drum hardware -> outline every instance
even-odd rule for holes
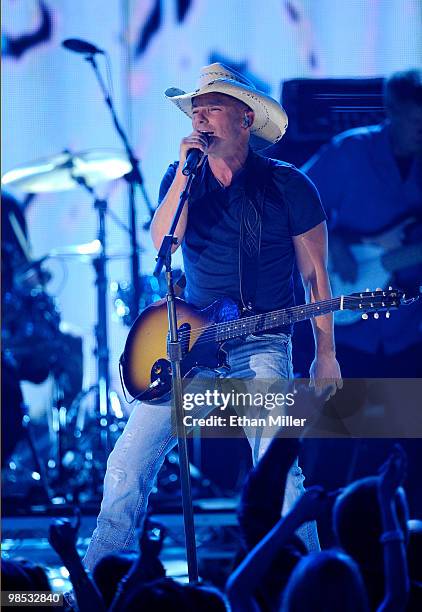
[[[137,312],[139,301],[139,249],[137,245],[137,229],[135,203],[135,188],[137,184],[140,188],[152,219],[153,209],[146,192],[138,161],[118,120],[111,97],[106,88],[93,57],[86,57],[94,70],[117,131],[125,147],[125,154],[115,150],[103,150],[97,149],[76,154],[65,151],[57,156],[44,159],[6,173],[2,180],[3,184],[28,192],[37,193],[74,189],[79,184],[94,197],[94,206],[98,213],[98,249],[88,253],[82,251],[78,248],[76,253],[53,251],[50,257],[64,257],[68,255],[86,256],[91,257],[96,275],[97,295],[97,323],[95,327],[98,380],[97,392],[99,413],[101,448],[107,453],[109,449],[111,421],[110,410],[113,396],[110,392],[109,357],[107,329],[107,282],[106,265],[109,257],[106,252],[106,232],[105,221],[107,212],[122,227],[129,232],[131,248],[131,271],[134,294],[132,311]],[[98,198],[93,189],[100,182],[118,178],[124,175],[128,183],[130,200],[129,230],[107,207],[107,202]],[[66,420],[58,407],[57,420],[59,427]],[[66,451],[63,457],[56,457],[67,464]]]
[[[83,178],[90,187],[115,179],[120,178],[128,172],[131,167],[126,154],[120,150],[106,148],[102,149],[92,149],[76,153],[66,150],[59,154],[51,156],[28,163],[6,172],[2,178],[2,186],[12,187],[20,191],[34,193],[42,193],[71,190],[76,188],[78,183],[77,178]]]
[[[9,488],[15,489],[19,496],[22,497],[24,493],[24,488],[23,484],[25,480],[29,489],[31,490],[31,501],[36,496],[36,500],[50,508],[54,503],[54,491],[50,484],[46,468],[35,443],[35,432],[29,415],[26,406],[22,406],[23,410],[22,423],[22,436],[18,445],[26,444],[26,458],[24,464],[20,465],[13,455],[9,458],[6,464],[2,466],[3,477],[2,494],[3,501],[6,501],[4,493]]]
[[[99,385],[95,384],[78,394],[68,409],[57,416],[61,420],[57,423],[62,429],[62,438],[61,453],[58,459],[62,465],[57,465],[55,461],[51,461],[51,467],[54,471],[55,477],[55,488],[58,494],[64,497],[66,501],[81,504],[93,503],[97,505],[101,498],[102,487],[105,471],[105,463],[103,453],[102,431],[98,427],[98,401]],[[120,399],[115,392],[111,391],[109,395],[110,414],[108,419],[109,427],[109,437],[113,446],[123,429],[126,421],[121,406]]]
[[[30,417],[26,414],[23,418],[23,424],[25,433],[37,471],[40,476],[40,484],[44,493],[47,502],[51,506],[53,498],[53,493],[49,485],[47,474],[46,470],[40,458],[35,445],[32,433]]]
[[[98,229],[97,240],[99,248],[98,253],[92,260],[96,277],[97,297],[97,321],[95,327],[96,348],[95,353],[97,361],[98,397],[98,405],[100,432],[100,444],[106,458],[111,450],[109,426],[109,419],[110,415],[109,404],[110,381],[109,362],[107,299],[107,276],[106,265],[107,261],[106,250],[106,215],[108,207],[106,200],[98,197],[95,191],[82,176],[74,175],[75,181],[93,197],[94,208],[98,215]]]
[[[68,427],[68,404],[65,400],[65,391],[61,384],[59,371],[54,373],[50,425],[49,478],[55,490],[57,502],[63,492],[62,502],[75,495],[84,483],[82,477],[76,478],[74,467],[77,463],[90,476],[85,479],[88,488],[96,481],[94,488],[99,496],[105,467],[105,460],[110,448],[110,438],[121,432],[123,425],[117,426],[108,409],[117,409],[116,393],[109,390],[109,359],[107,329],[107,287],[106,264],[109,259],[126,258],[128,253],[106,254],[106,239],[105,216],[107,212],[124,230],[129,231],[116,215],[107,209],[107,202],[97,197],[92,186],[101,180],[113,178],[128,170],[127,165],[116,173],[116,157],[96,155],[94,150],[92,155],[64,153],[61,160],[45,160],[44,167],[23,167],[13,175],[4,177],[4,182],[18,187],[41,191],[69,189],[79,185],[86,189],[94,198],[94,206],[98,213],[98,237],[89,243],[65,246],[59,249],[54,249],[38,260],[25,262],[17,272],[16,282],[8,311],[16,317],[16,299],[24,307],[29,300],[34,306],[42,325],[37,322],[24,324],[21,336],[10,333],[8,354],[16,361],[26,352],[34,350],[33,342],[34,334],[41,337],[37,345],[45,341],[40,354],[50,358],[50,343],[54,341],[51,332],[59,333],[60,316],[56,310],[51,311],[52,300],[44,291],[43,283],[34,285],[27,280],[40,272],[42,263],[49,258],[76,258],[80,261],[88,260],[95,268],[97,289],[97,321],[95,327],[98,383],[95,387],[95,396],[98,408],[95,429],[91,421],[91,430],[96,431],[90,437],[90,442],[95,434],[95,448],[86,449],[83,459],[73,451],[75,438],[70,442]],[[44,378],[52,368],[50,362]],[[85,491],[85,497],[89,497],[89,492]],[[74,432],[81,437],[81,432]]]
[[[5,174],[2,180],[3,184],[35,193],[58,191],[73,189],[79,185],[93,197],[94,207],[98,214],[98,231],[97,238],[89,243],[54,249],[40,260],[38,264],[48,258],[76,257],[83,258],[88,257],[95,270],[97,293],[97,321],[95,326],[98,390],[99,423],[101,434],[101,446],[106,456],[110,449],[108,426],[109,411],[108,400],[110,388],[108,337],[107,322],[107,284],[106,265],[109,258],[125,257],[128,255],[117,253],[109,257],[106,252],[106,232],[105,221],[107,212],[124,230],[130,232],[126,225],[108,208],[106,200],[98,198],[93,187],[103,181],[119,178],[130,171],[132,167],[125,154],[119,151],[106,149],[94,149],[79,153],[73,153],[69,151],[20,167]],[[136,256],[140,253],[137,247]]]
[[[96,275],[97,295],[97,321],[95,327],[98,380],[96,396],[98,400],[98,423],[100,427],[100,439],[95,450],[101,449],[102,458],[95,458],[99,466],[97,472],[102,472],[110,446],[108,398],[113,398],[116,394],[109,389],[107,321],[107,290],[106,263],[109,259],[126,258],[128,253],[119,252],[108,255],[106,249],[105,216],[107,212],[119,226],[128,232],[129,230],[112,211],[107,209],[107,202],[96,197],[92,184],[118,176],[129,169],[126,165],[117,172],[115,163],[118,156],[101,155],[95,150],[86,154],[77,154],[65,153],[59,158],[46,159],[42,164],[27,165],[3,177],[3,181],[16,187],[42,191],[50,191],[74,188],[79,185],[85,188],[94,198],[94,206],[98,213],[98,235],[96,239],[88,243],[65,246],[59,249],[54,249],[36,261],[25,262],[17,271],[16,284],[11,301],[9,312],[16,314],[16,299],[25,304],[29,300],[41,302],[47,299],[53,304],[52,300],[46,295],[42,284],[33,286],[27,281],[33,274],[37,275],[41,270],[41,265],[45,260],[55,258],[76,258],[80,261],[89,261],[94,267]],[[70,477],[67,425],[67,406],[63,401],[64,393],[57,378],[54,380],[51,412],[51,423],[52,453],[49,459],[50,475],[59,487]],[[37,345],[44,339],[45,343],[39,353],[46,356],[50,355],[50,343],[54,341],[49,330],[53,322],[54,332],[58,332],[60,318],[57,311],[57,319],[51,316],[50,309],[41,304],[36,310],[44,325],[24,324],[22,335],[10,334],[8,354],[16,361],[22,353],[33,351],[34,346],[29,346],[36,332],[39,337],[41,329],[42,336]],[[103,472],[98,480],[98,487],[101,486]],[[18,339],[22,340],[18,346]]]
[[[135,190],[138,186],[141,192],[151,220],[154,214],[154,210],[145,188],[144,181],[139,165],[139,161],[136,157],[134,151],[129,142],[127,135],[120,122],[116,112],[111,92],[110,81],[108,89],[96,62],[95,53],[91,53],[84,56],[85,61],[89,63],[92,68],[103,97],[106,106],[110,113],[113,124],[118,135],[123,145],[130,168],[124,175],[128,184],[129,192],[129,224],[130,228],[129,233],[131,250],[130,254],[131,270],[131,279],[134,292],[132,310],[135,311],[139,303],[140,291],[139,283],[140,271],[137,234],[138,228],[136,210]],[[110,64],[110,58],[106,50],[104,53]],[[74,51],[63,43],[63,46],[70,51]]]
[[[53,249],[41,258],[30,263],[18,270],[19,277],[24,279],[26,274],[33,269],[40,269],[41,273],[41,277],[47,279],[41,284],[44,285],[50,281],[52,276],[50,272],[39,267],[43,262],[49,259],[67,259],[76,260],[80,262],[92,263],[92,258],[100,254],[101,250],[101,243],[96,239],[90,242],[65,246],[59,249]],[[127,259],[129,256],[127,252],[119,251],[107,255],[106,259],[110,260]],[[142,252],[141,247],[138,252]]]
[[[66,445],[67,421],[67,408],[63,400],[64,394],[57,379],[54,378],[53,383],[51,411],[52,445],[52,452],[47,465],[56,467],[57,473],[57,481],[64,484],[67,481],[63,459]]]
[[[127,137],[118,119],[110,92],[108,91],[93,55],[88,55],[86,59],[92,67],[110,113],[117,132],[124,146],[125,152],[95,149],[77,154],[66,151],[56,156],[8,172],[3,178],[3,184],[33,193],[74,189],[78,184],[94,197],[94,206],[98,213],[98,235],[99,249],[92,261],[96,275],[97,297],[97,323],[95,327],[98,382],[99,416],[102,446],[107,455],[110,445],[108,429],[110,380],[109,371],[109,355],[107,331],[107,313],[106,236],[105,219],[107,211],[123,228],[128,229],[107,208],[107,202],[98,198],[93,187],[102,181],[118,178],[124,175],[129,186],[130,213],[129,217],[130,227],[129,232],[131,248],[131,271],[134,294],[132,311],[137,312],[139,301],[139,249],[137,243],[137,229],[135,199],[135,188],[137,184],[140,188],[152,219],[153,208],[147,195],[138,162],[130,145]]]
[[[36,468],[36,473],[40,474],[39,480],[44,492],[48,491],[50,503],[58,503],[58,495],[62,495],[63,487],[67,486],[68,473],[63,462],[64,454],[67,448],[67,411],[70,398],[79,384],[82,385],[82,362],[81,339],[61,332],[56,325],[44,331],[42,338],[38,335],[34,340],[33,323],[23,326],[23,333],[14,336],[14,345],[11,340],[6,340],[10,347],[8,351],[14,358],[13,364],[18,372],[20,380],[29,380],[35,383],[40,383],[50,374],[52,385],[52,400],[50,404],[49,421],[51,426],[46,461],[49,469],[44,468],[37,449],[36,439],[32,434],[31,423],[28,415],[24,416],[23,421],[25,438],[28,442]],[[33,359],[33,352],[38,357]],[[66,364],[70,371],[65,371]],[[44,320],[45,325],[49,324]]]
[[[152,303],[160,300],[166,291],[166,284],[165,279],[162,275],[158,278],[152,275],[144,275],[139,278],[140,294],[139,302],[137,308],[133,311],[134,297],[134,292],[132,284],[126,281],[112,281],[110,284],[110,289],[113,301],[114,311],[115,316],[122,321],[125,326],[131,326],[140,312]],[[175,268],[173,275],[176,282],[182,274],[182,270]]]

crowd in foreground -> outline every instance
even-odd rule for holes
[[[239,551],[224,590],[203,583],[182,584],[168,577],[160,558],[165,530],[144,529],[139,539],[139,555],[125,553],[109,555],[100,560],[91,577],[86,570],[77,551],[77,541],[80,518],[55,520],[50,527],[48,540],[68,570],[73,587],[73,593],[65,599],[65,606],[80,612],[125,611],[176,611],[199,612],[231,610],[235,612],[263,611],[300,612],[394,612],[422,610],[422,521],[409,519],[406,495],[402,486],[406,471],[406,456],[400,445],[395,447],[377,474],[354,482],[343,489],[328,493],[318,486],[308,489],[288,514],[280,518],[287,474],[299,451],[299,441],[275,438],[260,461],[250,473],[243,489],[238,512],[240,532]],[[2,559],[2,591],[49,591],[50,587],[45,569],[23,560]],[[330,512],[332,529],[337,543],[335,548],[309,553],[298,535],[309,523]]]

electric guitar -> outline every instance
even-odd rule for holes
[[[404,295],[401,291],[391,289],[363,292],[251,316],[241,316],[241,311],[236,303],[229,299],[218,300],[205,309],[199,311],[180,298],[176,298],[176,307],[179,339],[182,347],[181,374],[184,379],[196,369],[205,368],[217,370],[225,366],[225,354],[221,347],[225,340],[262,332],[340,310],[358,311],[363,318],[368,318],[368,312],[374,313],[374,317],[378,319],[380,311],[385,311],[388,318],[390,310],[398,308],[403,301]],[[138,316],[130,330],[120,362],[121,378],[127,390],[133,398],[146,401],[160,398],[170,392],[172,383],[171,364],[167,357],[168,320],[166,300],[161,300],[149,306]]]
[[[422,262],[422,243],[420,239],[407,244],[403,241],[407,235],[421,226],[421,221],[414,217],[407,217],[400,222],[396,222],[382,232],[377,234],[364,236],[352,236],[350,241],[349,248],[356,262],[357,268],[356,280],[352,281],[343,280],[334,267],[334,258],[330,256],[328,267],[331,287],[334,295],[348,294],[359,291],[363,287],[369,287],[375,284],[379,287],[388,285],[395,273],[418,264]],[[359,320],[359,313],[351,311],[336,314],[335,323],[342,326],[349,325]]]

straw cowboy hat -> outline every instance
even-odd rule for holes
[[[257,89],[254,84],[237,72],[220,63],[215,63],[202,68],[197,90],[187,93],[180,89],[172,87],[165,91],[165,96],[190,118],[192,117],[192,99],[196,96],[216,92],[225,94],[240,100],[252,109],[254,113],[254,120],[251,130],[251,135],[255,138],[256,148],[261,148],[277,142],[281,139],[287,128],[288,120],[286,112],[280,104],[275,100]]]

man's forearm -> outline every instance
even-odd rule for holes
[[[383,612],[388,612],[391,610],[398,611],[406,609],[406,603],[409,591],[409,583],[404,535],[400,536],[402,532],[396,513],[395,499],[385,499],[379,494],[383,534],[393,534],[393,537],[382,543],[383,549],[385,584],[385,593],[383,601],[379,609]]]
[[[298,454],[299,450],[299,439],[283,439],[275,437],[255,468],[251,471],[242,492],[241,502],[239,508],[239,522],[242,535],[248,547],[252,547],[264,537],[280,518],[283,503],[285,484],[289,470]]]
[[[332,299],[332,294],[327,270],[328,242],[326,224],[323,222],[305,233],[293,237],[293,241],[298,269],[301,275],[307,303]],[[335,356],[335,349],[333,325],[333,318],[332,313],[311,319],[315,341],[315,353],[318,358]]]
[[[75,551],[60,555],[65,566],[69,572],[69,576],[72,583],[80,612],[92,612],[93,609],[99,612],[106,609],[102,597],[97,588],[89,576],[75,548]]]
[[[290,512],[277,523],[253,549],[230,576],[227,583],[226,588],[229,599],[233,605],[240,596],[245,600],[252,598],[253,593],[262,582],[274,558],[282,547],[294,533],[301,524],[294,513]],[[243,606],[235,608],[233,609],[242,609]]]
[[[311,319],[315,343],[315,352],[317,356],[331,355],[335,355],[334,324],[334,318],[332,313]],[[304,285],[307,304],[319,301],[332,299],[332,294],[328,274],[326,269],[322,269]]]
[[[178,205],[181,191],[185,188],[187,179],[178,168],[172,184],[162,202],[155,212],[153,220],[151,224],[151,235],[155,248],[158,250],[164,237],[168,232]],[[180,244],[184,236],[187,222],[187,205],[185,204],[177,226],[175,234]],[[173,246],[173,252],[175,251],[178,245]]]

